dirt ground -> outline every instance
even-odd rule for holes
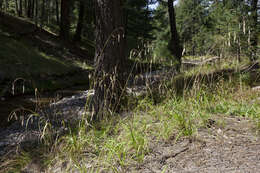
[[[153,144],[155,146],[151,146],[152,152],[147,156],[145,158],[142,164],[131,167],[127,172],[142,173],[198,173],[202,173],[206,172],[213,173],[255,173],[260,172],[260,136],[255,127],[253,122],[247,118],[235,117],[216,116],[212,121],[208,128],[199,129],[195,137],[191,138],[185,138],[177,142],[176,143],[174,137],[168,142]]]

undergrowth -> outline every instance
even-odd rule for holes
[[[71,128],[67,134],[54,141],[47,140],[44,146],[45,150],[36,149],[38,154],[44,156],[45,161],[43,165],[50,172],[52,172],[52,168],[61,167],[63,172],[69,172],[73,170],[77,170],[81,172],[100,172],[104,171],[121,172],[127,172],[129,166],[142,163],[146,155],[150,153],[152,146],[163,141],[168,141],[173,145],[181,138],[186,137],[190,138],[196,136],[200,128],[208,128],[209,120],[216,115],[221,116],[238,116],[251,118],[255,122],[256,127],[260,128],[260,110],[258,98],[260,97],[260,93],[252,91],[246,81],[240,81],[247,78],[239,75],[228,80],[222,79],[215,81],[214,85],[209,85],[203,81],[195,82],[190,89],[184,89],[182,96],[177,95],[172,92],[164,92],[165,94],[157,97],[163,97],[162,101],[158,103],[153,102],[155,98],[151,98],[151,93],[139,100],[137,105],[132,112],[129,112],[124,115],[116,115],[109,119],[90,125],[84,119],[77,124],[79,126]],[[14,167],[22,170],[24,166],[34,160],[28,152],[23,152],[18,156],[16,156],[12,162],[5,162],[4,166],[8,172],[13,172]],[[167,84],[165,90],[170,91],[174,84]],[[48,138],[47,134],[44,138]]]

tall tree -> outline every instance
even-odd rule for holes
[[[0,0],[0,12],[2,9],[3,0]]]
[[[258,17],[257,13],[258,9],[257,11],[257,4],[258,0],[251,0],[251,21],[252,37],[250,42],[251,44],[251,58],[250,56],[251,61],[255,61],[257,58],[257,48],[258,42],[257,44],[258,38],[258,22],[257,15]]]
[[[171,38],[168,44],[168,47],[173,56],[175,57],[178,62],[177,67],[177,71],[180,71],[181,60],[182,52],[182,46],[180,44],[179,36],[177,31],[176,24],[175,11],[173,5],[173,0],[168,0],[168,8],[169,20],[170,24]]]
[[[9,7],[9,0],[5,0],[5,9],[6,13]]]
[[[38,11],[39,7],[38,0],[36,0],[35,5],[35,24],[37,28],[38,26],[38,14],[39,12]]]
[[[23,0],[20,0],[19,3],[19,16],[22,16],[23,14],[22,15],[23,11]]]
[[[122,0],[96,0],[95,8],[96,18],[96,39],[95,62],[95,72],[94,79],[95,77],[94,87],[95,93],[93,97],[93,119],[100,119],[109,113],[119,110],[119,104],[121,95],[124,93],[124,62],[126,61],[125,50],[125,30],[123,18],[123,4]]]
[[[32,8],[32,2],[33,1],[29,0],[26,2],[28,3],[27,6],[27,16],[28,18],[32,18],[31,10]]]
[[[71,0],[61,0],[61,13],[60,30],[60,36],[63,40],[67,41],[69,40],[70,26],[70,8]]]
[[[56,8],[55,7],[56,15],[56,21],[59,26],[60,22],[59,11],[59,1],[57,0],[55,0],[55,4]]]
[[[78,21],[76,29],[76,32],[74,38],[75,41],[79,41],[81,40],[81,36],[83,27],[84,20],[85,8],[85,4],[84,0],[80,0],[79,4],[79,8]]]
[[[41,9],[41,28],[45,23],[45,22],[46,16],[45,18],[46,15],[45,10],[46,0],[43,0],[41,6],[42,4]]]
[[[15,0],[15,6],[17,15],[19,16],[19,11],[18,0]]]

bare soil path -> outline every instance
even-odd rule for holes
[[[129,169],[129,172],[144,173],[160,172],[169,173],[203,173],[201,172],[219,173],[223,172],[227,173],[255,173],[260,172],[260,136],[255,129],[253,122],[249,119],[241,117],[232,117],[216,116],[213,120],[214,123],[208,128],[199,129],[194,138],[185,138],[177,142],[175,142],[174,136],[171,141],[157,143],[151,146],[152,152],[147,156],[145,158],[144,162]]]

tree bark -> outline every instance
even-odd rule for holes
[[[80,41],[81,39],[82,30],[84,21],[85,8],[85,4],[84,0],[80,0],[79,5],[79,13],[77,26],[76,31],[74,38],[74,41]]]
[[[5,9],[6,13],[9,7],[9,0],[5,0]]]
[[[60,24],[59,11],[59,1],[57,0],[55,1],[56,7],[56,19],[58,26]]]
[[[20,0],[19,3],[19,16],[20,18],[23,14],[23,8],[22,3],[23,5],[23,0]]]
[[[168,0],[168,8],[169,18],[171,34],[171,38],[168,44],[168,49],[169,49],[171,53],[175,58],[178,62],[177,69],[177,71],[180,71],[181,60],[182,52],[182,48],[180,44],[179,36],[177,32],[176,26],[175,11],[173,5],[173,0]]]
[[[24,14],[26,15],[27,10],[28,6],[27,7],[28,3],[27,5],[27,0],[24,0]]]
[[[258,27],[257,14],[258,16],[257,11],[257,4],[258,0],[251,0],[251,36],[252,36],[250,41],[251,45],[250,44],[251,50],[251,54],[250,59],[252,62],[257,60],[257,53],[258,37]]]
[[[61,0],[61,13],[60,30],[60,36],[64,41],[68,41],[69,40],[70,26],[70,0]]]
[[[31,0],[28,0],[28,4],[27,8],[28,6],[27,11],[27,17],[30,18],[31,18],[31,11],[32,5]]]
[[[44,0],[42,1],[41,14],[41,19],[40,23],[41,27],[40,25],[41,29],[45,23],[45,18],[46,20],[45,14],[46,16],[45,10],[46,0]]]
[[[35,4],[35,0],[32,0],[32,4],[31,13],[31,18],[33,19],[34,18],[34,14]]]
[[[124,65],[126,60],[125,51],[125,30],[123,18],[123,4],[121,0],[96,0],[95,8],[96,16],[96,43],[95,62],[94,87],[95,93],[93,97],[93,114],[92,119],[99,120],[105,117],[104,116],[120,110],[120,103],[121,97],[124,93],[125,80]]]
[[[19,16],[19,9],[18,4],[18,0],[15,0],[15,7],[17,15]]]
[[[36,0],[35,5],[35,24],[37,28],[38,26],[38,7],[39,9],[38,5],[39,7],[38,0]]]
[[[0,12],[2,9],[3,0],[0,0]]]

